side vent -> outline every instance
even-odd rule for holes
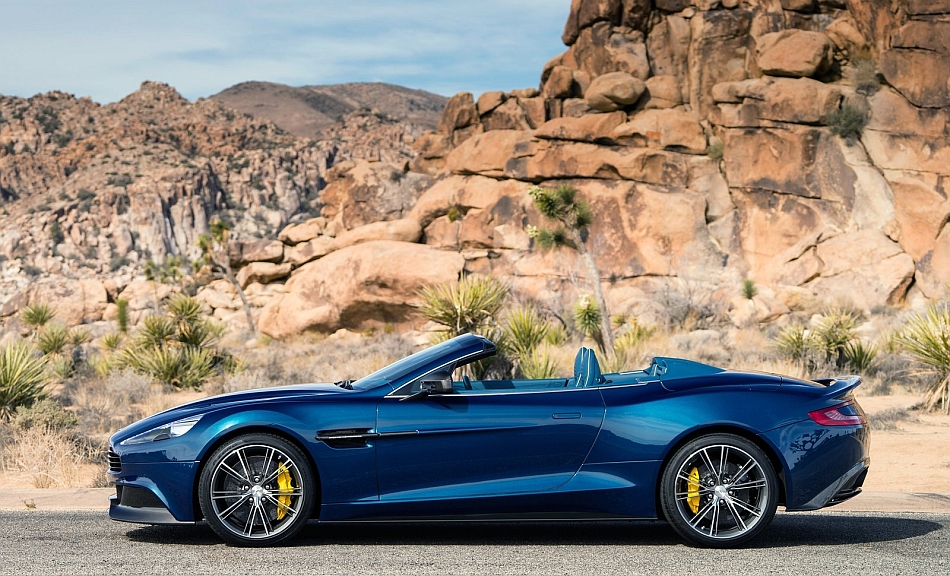
[[[327,446],[337,449],[343,449],[362,448],[367,446],[367,440],[378,436],[378,434],[370,433],[368,429],[346,429],[342,430],[333,430],[319,431],[314,439],[324,442]]]

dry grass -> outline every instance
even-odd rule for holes
[[[96,456],[96,450],[70,436],[68,432],[48,427],[43,428],[15,429],[5,443],[2,455],[3,470],[36,488],[63,488],[82,487],[87,483],[83,465]]]

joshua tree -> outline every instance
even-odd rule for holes
[[[605,354],[613,354],[614,340],[610,324],[610,319],[602,287],[600,274],[593,256],[586,245],[589,235],[589,227],[593,219],[593,215],[590,205],[581,199],[577,189],[566,183],[552,189],[535,186],[528,191],[536,207],[543,216],[556,224],[553,229],[529,226],[528,233],[542,249],[567,247],[577,251],[581,256],[587,269],[587,280],[600,312],[600,327],[601,337],[598,341]]]
[[[229,226],[218,218],[215,218],[211,223],[209,232],[198,237],[198,246],[202,254],[201,263],[208,266],[213,275],[227,279],[234,287],[240,297],[246,315],[249,331],[252,336],[257,333],[248,301],[243,289],[237,280],[230,263],[230,255],[231,251]]]

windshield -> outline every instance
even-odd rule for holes
[[[353,390],[366,390],[385,384],[389,384],[407,377],[420,376],[429,370],[433,369],[442,362],[449,362],[457,357],[459,351],[472,345],[471,336],[465,335],[444,342],[413,354],[383,368],[352,383]],[[483,339],[480,339],[478,343],[480,348]]]

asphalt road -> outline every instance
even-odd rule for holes
[[[143,527],[109,521],[103,512],[0,511],[0,574],[84,575],[89,574],[273,574],[287,576],[301,574],[601,574],[648,575],[793,574],[797,576],[828,574],[950,574],[950,515],[924,514],[819,513],[778,514],[770,528],[749,548],[729,551],[701,550],[684,546],[666,524],[649,522],[492,524],[311,524],[291,546],[274,549],[241,549],[224,546],[207,527]]]

